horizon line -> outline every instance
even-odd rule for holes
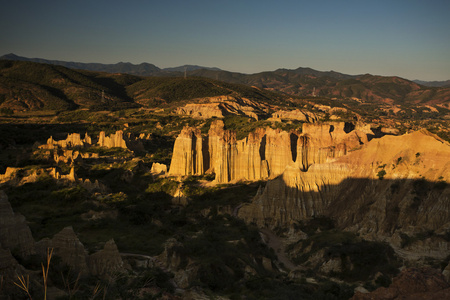
[[[188,66],[195,66],[203,68],[214,69],[220,69],[215,71],[221,71],[234,73],[238,73],[246,75],[253,75],[261,73],[269,72],[273,72],[279,70],[285,70],[292,71],[296,70],[300,68],[309,69],[320,72],[333,72],[345,75],[352,76],[360,76],[367,75],[387,77],[397,77],[405,79],[413,82],[418,81],[430,83],[439,82],[443,82],[450,81],[450,79],[436,80],[424,80],[416,78],[412,79],[407,78],[400,75],[383,75],[368,73],[370,72],[355,74],[349,74],[338,71],[332,70],[319,70],[315,68],[299,66],[300,67],[292,68],[281,67],[271,70],[267,70],[255,72],[251,73],[252,72],[233,71],[214,66],[211,67],[199,64],[189,64],[189,63],[181,65],[170,67],[160,67],[156,64],[144,61],[144,62],[137,63],[121,61],[113,63],[92,62],[74,61],[70,60],[50,59],[39,57],[31,57],[21,56],[11,52],[0,56],[0,58],[4,59],[4,56],[12,55],[19,58],[23,58],[31,60],[35,59],[48,61],[49,62],[53,61],[56,62],[68,63],[91,64],[116,65],[121,63],[126,64],[130,64],[136,66],[143,64],[147,64],[152,65],[156,67],[161,70],[170,69]]]

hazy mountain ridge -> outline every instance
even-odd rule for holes
[[[426,81],[418,80],[414,80],[412,81],[421,85],[432,87],[445,87],[449,88],[450,86],[450,80],[442,81]]]
[[[219,80],[236,83],[240,83],[264,89],[300,97],[330,97],[356,99],[374,103],[390,103],[391,105],[412,104],[420,103],[424,105],[431,104],[442,104],[450,102],[450,89],[446,88],[432,87],[421,86],[411,81],[395,76],[391,77],[372,75],[368,74],[362,75],[347,75],[335,72],[321,72],[306,68],[300,68],[295,70],[279,69],[272,72],[265,72],[249,75],[222,71],[218,72],[203,70],[199,70],[189,73],[190,75],[213,78]]]
[[[279,72],[290,71],[300,75],[313,75],[319,77],[321,77],[325,76],[337,79],[348,79],[356,77],[360,75],[350,75],[337,72],[332,70],[330,71],[318,71],[308,67],[304,68],[305,67],[300,67],[298,68],[293,70],[287,69],[279,69],[274,72]]]
[[[216,71],[223,71],[219,68],[215,67],[207,67],[196,65],[184,65],[182,66],[165,68],[162,70],[169,72],[183,72],[188,71],[186,72],[202,69]]]
[[[121,62],[114,64],[91,63],[71,62],[55,60],[50,60],[38,58],[30,58],[18,56],[12,53],[1,56],[0,59],[7,60],[12,60],[27,61],[50,64],[59,65],[69,68],[112,73],[124,73],[133,75],[148,76],[160,75],[169,72],[178,72],[191,71],[202,69],[206,69],[220,71],[220,68],[212,68],[195,65],[185,65],[176,67],[164,68],[163,69],[149,63],[133,64],[129,62]]]
[[[206,78],[182,77],[145,77],[126,74],[112,74],[72,69],[57,65],[20,61],[0,60],[0,107],[19,111],[24,110],[54,109],[59,110],[78,108],[100,108],[109,109],[133,107],[143,105],[153,107],[198,98],[231,95],[263,101],[272,101],[284,97],[246,86],[217,81]]]
[[[252,74],[247,74],[225,71],[215,68],[210,68],[193,65],[188,65],[171,68],[161,69],[151,64],[143,63],[139,65],[134,65],[130,63],[120,63],[111,65],[75,63],[37,59],[31,59],[17,56],[13,54],[1,56],[0,59],[21,60],[34,61],[44,63],[63,65],[69,68],[73,68],[112,73],[123,73],[142,76],[183,76],[185,72],[187,76],[194,76],[205,77],[230,83],[243,84],[298,97],[313,97],[317,96],[360,99],[367,102],[388,103],[392,105],[411,104],[434,105],[438,104],[448,106],[450,99],[450,87],[436,87],[438,83],[429,84],[423,81],[424,85],[395,76],[381,76],[368,74],[362,75],[349,75],[333,71],[324,72],[302,67],[293,70],[283,69]]]

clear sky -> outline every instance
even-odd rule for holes
[[[284,68],[310,67],[322,71],[332,70],[348,74],[396,75],[409,79],[434,80],[450,80],[450,0],[332,0],[287,1],[245,0],[188,0],[128,1],[104,0],[0,0],[0,55],[11,53],[21,56],[70,61],[107,63],[128,62],[136,63],[149,62],[161,68],[190,64],[194,64],[245,73],[253,73]]]

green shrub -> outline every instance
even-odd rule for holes
[[[101,199],[101,202],[111,204],[124,202],[128,200],[128,196],[124,193],[122,192],[118,192],[120,193],[115,193],[111,194],[106,197]]]
[[[64,188],[54,191],[51,192],[48,199],[51,202],[55,201],[56,203],[60,202],[69,204],[72,203],[83,201],[85,199],[86,191],[85,189],[80,186],[76,185],[78,186]]]
[[[154,182],[150,183],[146,189],[145,192],[150,194],[162,192],[168,194],[173,194],[176,190],[178,186],[178,182],[172,180],[167,178],[161,178],[163,179],[158,179]]]
[[[377,174],[377,178],[378,176],[379,180],[382,180],[386,174],[386,172],[383,168],[383,170],[380,170]]]

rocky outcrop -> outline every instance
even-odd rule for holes
[[[93,254],[89,255],[73,230],[72,226],[64,228],[51,239],[46,238],[38,242],[37,247],[38,251],[44,258],[47,253],[48,249],[53,249],[53,255],[60,257],[63,264],[68,266],[78,273],[86,275],[89,274],[106,278],[117,272],[121,272],[130,267],[123,262],[114,240],[107,241],[103,249]]]
[[[42,256],[45,256],[47,252],[47,249],[53,249],[53,255],[59,256],[64,264],[81,273],[82,274],[89,274],[89,270],[87,262],[88,256],[83,244],[80,241],[73,230],[72,226],[66,227],[58,233],[54,235],[53,239],[44,239],[38,242],[37,246]]]
[[[287,167],[282,176],[268,182],[262,194],[255,197],[252,203],[244,206],[239,210],[238,215],[248,221],[273,228],[277,226],[285,227],[297,221],[317,216],[326,216],[332,218],[340,228],[357,232],[370,239],[392,239],[395,232],[402,232],[411,237],[421,232],[429,230],[444,234],[450,227],[450,204],[448,200],[450,189],[448,182],[450,177],[450,145],[425,131],[420,131],[398,137],[388,136],[370,141],[361,150],[349,151],[344,148],[334,152],[343,154],[347,151],[347,155],[331,158],[324,162],[320,157],[315,159],[323,163],[307,164],[298,159],[294,164]],[[446,242],[437,242],[438,251],[444,256],[450,254],[450,244]],[[427,254],[432,255],[437,249],[428,249]],[[354,145],[360,144],[354,135]],[[310,165],[306,170],[305,165]]]
[[[18,184],[19,186],[28,183],[33,183],[37,181],[41,175],[45,173],[45,170],[43,169],[36,169],[31,171],[31,175],[30,172],[23,174]],[[18,177],[17,179],[19,179]]]
[[[306,171],[311,165],[326,162],[328,159],[340,157],[347,154],[349,151],[359,149],[363,143],[364,144],[368,142],[367,136],[364,132],[357,130],[353,130],[353,125],[349,123],[339,122],[327,124],[312,124],[304,123],[302,126],[302,134],[299,136],[297,144],[297,160],[301,165],[302,170]]]
[[[6,195],[3,191],[0,191],[0,244],[3,249],[8,249],[11,251],[17,251],[17,254],[24,258],[29,256],[35,254],[35,242],[32,236],[31,231],[27,224],[24,216],[18,213],[14,213]]]
[[[20,186],[27,183],[33,183],[39,181],[42,177],[49,176],[55,179],[57,183],[62,184],[79,184],[90,192],[94,191],[102,193],[106,193],[108,189],[104,184],[100,183],[97,179],[93,182],[89,179],[79,178],[76,173],[74,167],[71,168],[68,174],[63,174],[60,169],[56,167],[45,169],[38,169],[34,170],[30,173],[24,169],[18,168],[8,168],[5,177],[9,179],[2,182],[0,180],[0,183],[6,183],[13,186]]]
[[[296,155],[295,150],[298,137],[295,133],[290,133],[283,131],[279,129],[275,129],[267,128],[265,136],[262,141],[262,147],[263,159],[267,160],[269,171],[269,175],[273,178],[281,174],[285,169],[289,165],[293,163],[296,159]]]
[[[199,175],[203,174],[207,165],[206,157],[203,156],[203,142],[200,130],[188,127],[184,127],[180,134],[175,141],[173,154],[169,171],[169,175]]]
[[[403,270],[395,279],[394,277],[392,284],[387,288],[382,287],[370,293],[365,294],[358,292],[350,299],[354,300],[374,300],[378,299],[389,300],[412,299],[450,299],[450,285],[438,271],[430,268],[418,269],[412,268]]]
[[[224,129],[224,125],[222,121],[215,121],[211,126],[208,139],[209,143],[210,171],[216,174],[215,181],[221,183],[239,180],[258,180],[267,178],[270,176],[274,177],[282,173],[286,166],[293,162],[291,139],[291,134],[279,130],[267,129],[258,129],[250,134],[247,138],[237,141],[235,132]]]
[[[87,134],[86,132],[85,136],[85,139],[81,140],[80,134],[76,133],[71,133],[73,134],[69,134],[65,141],[63,143],[62,148],[73,147],[80,146],[84,146],[85,142],[87,144],[89,144],[91,143],[91,139]],[[65,143],[65,147],[64,145]]]
[[[37,254],[42,257],[46,257],[48,251],[53,248],[53,255],[60,257],[62,263],[70,267],[77,272],[84,274],[89,274],[97,276],[106,277],[114,273],[123,271],[129,267],[122,260],[116,245],[112,239],[105,244],[104,249],[89,256],[84,246],[80,241],[71,227],[67,227],[56,234],[51,239],[47,238],[35,243],[25,219],[22,215],[13,212],[6,195],[3,191],[0,191],[0,274],[15,277],[17,268],[21,267],[11,254],[11,251],[25,259],[31,255]]]
[[[163,270],[165,269],[171,271],[174,275],[174,282],[178,287],[183,288],[188,288],[194,280],[198,280],[197,276],[199,268],[199,264],[194,262],[183,254],[181,254],[184,246],[179,242],[175,239],[171,238],[166,241],[164,247],[164,251],[158,256],[157,260],[162,263]]]
[[[238,216],[251,223],[253,222],[262,227],[271,227],[284,226],[288,227],[297,220],[307,219],[316,216],[324,214],[337,191],[337,186],[347,175],[349,171],[348,167],[344,164],[336,165],[313,165],[308,172],[303,172],[299,164],[293,164],[288,166],[281,176],[273,180],[268,182],[262,194],[256,197],[251,204],[243,205],[238,212]]]
[[[109,191],[108,190],[107,186],[99,182],[97,179],[93,182],[91,180],[87,179],[84,180],[80,179],[79,182],[80,185],[88,191],[91,192],[98,192],[104,194],[105,194]]]
[[[180,254],[178,250],[184,249],[183,248],[183,244],[179,242],[174,238],[170,238],[165,242],[164,246],[164,250],[158,257],[158,259],[162,262],[164,267],[175,272],[182,264],[186,257]]]
[[[207,119],[215,117],[218,118],[222,118],[227,115],[242,115],[258,120],[258,115],[262,114],[267,108],[263,105],[245,98],[240,98],[229,96],[219,96],[217,97],[212,97],[200,100],[199,103],[194,104],[192,103],[187,104],[183,107],[178,107],[176,111],[177,114],[188,115],[197,118]]]
[[[319,163],[345,155],[350,151],[358,148],[367,141],[367,135],[360,131],[354,130],[354,126],[344,123],[338,123],[310,125],[305,123],[303,127],[303,133],[283,131],[279,129],[265,128],[267,129],[258,128],[245,139],[237,140],[235,132],[224,129],[224,124],[220,119],[211,123],[207,139],[203,139],[199,130],[185,127],[175,142],[171,166],[169,175],[199,175],[208,172],[215,173],[215,182],[224,183],[240,180],[258,180],[277,177],[291,164],[298,162],[303,170],[307,170],[311,164]]]
[[[51,168],[49,175],[58,180],[66,180],[72,182],[76,182],[78,179],[77,175],[76,175],[74,167],[72,167],[69,173],[70,174],[61,174],[58,170],[57,168]]]
[[[90,136],[86,133],[84,139],[81,139],[81,137],[79,133],[71,133],[73,134],[68,134],[67,138],[65,140],[55,141],[52,136],[48,139],[46,144],[44,145],[39,146],[39,148],[44,149],[54,149],[59,147],[62,148],[80,147],[84,147],[86,145],[90,145],[92,144],[92,140]]]
[[[261,159],[261,144],[262,138],[265,134],[264,130],[260,130],[253,133],[246,139],[239,141],[236,140],[236,133],[225,129],[222,121],[219,120],[212,123],[209,132],[207,140],[203,141],[200,131],[196,129],[185,127],[175,141],[174,150],[169,175],[201,175],[207,171],[216,173],[215,182],[227,182],[238,179],[256,180],[262,178],[266,178],[268,175],[267,161]]]
[[[297,109],[291,111],[279,110],[272,114],[272,118],[277,119],[294,120],[306,122],[310,122],[312,123],[317,121],[317,118],[313,113],[309,112],[305,112]]]
[[[445,268],[442,273],[442,274],[445,278],[447,281],[448,282],[450,283],[450,262]]]
[[[269,167],[268,162],[265,158],[265,154],[263,151],[263,141],[265,133],[265,129],[257,129],[257,130],[249,134],[248,138],[236,142],[236,158],[231,157],[232,161],[231,168],[231,175],[228,179],[219,173],[219,178],[216,177],[216,181],[221,182],[225,182],[242,179],[249,180],[258,180],[270,177],[269,176]],[[216,157],[216,162],[221,160],[220,157]],[[225,162],[221,162],[222,165]]]
[[[132,133],[125,133],[121,130],[120,130],[107,136],[104,131],[100,132],[98,138],[94,140],[86,133],[84,138],[82,140],[79,133],[68,134],[67,138],[64,140],[55,141],[52,136],[48,139],[46,144],[39,146],[40,149],[52,150],[55,149],[65,149],[77,147],[81,148],[93,145],[97,145],[101,147],[112,148],[117,147],[137,151],[142,151],[143,149],[142,138],[136,138]],[[95,154],[84,154],[77,151],[65,151],[63,152],[57,152],[54,157],[57,162],[61,160],[65,162],[69,159],[75,160],[79,155],[84,158],[88,158],[95,157]],[[145,135],[141,137],[145,137]]]
[[[84,159],[96,158],[100,158],[99,157],[98,153],[86,153],[80,152],[75,150],[57,149],[53,154],[54,161],[57,163],[62,162],[67,163],[80,162]]]
[[[122,259],[114,240],[110,240],[105,243],[104,249],[101,250],[89,256],[89,267],[91,274],[95,276],[106,277],[110,276],[115,273],[125,271],[126,267]]]
[[[18,262],[16,260],[12,255],[10,250],[6,250],[2,248],[1,243],[0,245],[0,276],[3,276],[11,278],[15,278],[16,274],[18,273],[17,270],[19,266]]]
[[[234,170],[231,166],[237,152],[236,145],[236,133],[224,129],[224,122],[219,120],[211,123],[210,129],[208,133],[208,146],[210,167],[210,171],[216,174],[215,180],[218,182],[229,182],[234,176]]]
[[[137,138],[131,133],[125,133],[120,130],[115,133],[108,136],[105,135],[105,132],[100,132],[98,140],[98,146],[109,148],[115,148],[115,147],[127,149],[135,151],[143,151],[144,147],[141,140]]]
[[[344,184],[339,195],[333,203],[334,209],[329,211],[329,215],[337,220],[340,226],[368,235],[377,235],[381,233],[390,236],[396,231],[400,231],[410,236],[428,230],[434,230],[438,232],[446,232],[450,226],[450,204],[448,200],[450,193],[450,187],[448,183],[450,179],[450,145],[425,131],[421,131],[404,135],[400,137],[388,136],[372,141],[363,149],[344,157],[340,161],[352,166],[354,170]],[[440,251],[449,252],[450,246],[447,242]]]
[[[98,143],[96,144],[101,147],[112,148],[116,147],[121,148],[127,148],[126,142],[124,139],[123,135],[123,131],[118,131],[115,133],[108,136],[106,136],[105,132],[101,131],[99,135]]]
[[[5,173],[6,174],[0,174],[0,183],[4,183],[12,180],[15,179],[17,171],[21,170],[20,169],[20,168],[7,167]]]
[[[150,172],[153,175],[165,175],[167,172],[167,166],[164,164],[159,163],[155,162],[154,164],[153,162]]]
[[[215,117],[218,118],[223,118],[225,113],[221,103],[209,103],[205,104],[187,104],[183,107],[178,107],[176,111],[177,114],[186,115],[190,116],[194,118],[201,118],[206,119]]]
[[[304,123],[301,134],[294,132],[287,132],[270,128],[264,129],[258,129],[250,134],[248,138],[238,141],[234,132],[224,129],[223,121],[215,121],[211,125],[208,135],[207,144],[207,149],[209,160],[205,159],[205,144],[199,131],[188,128],[183,129],[175,144],[170,174],[175,175],[203,174],[207,170],[216,174],[216,182],[228,182],[242,179],[251,180],[256,180],[268,178],[274,178],[282,173],[286,167],[294,163],[303,171],[307,171],[313,164],[321,164],[345,155],[360,148],[369,141],[367,137],[370,129],[360,125],[355,129],[354,125],[348,123],[340,122],[321,124],[312,124]],[[203,157],[203,169],[201,161],[198,157]]]

